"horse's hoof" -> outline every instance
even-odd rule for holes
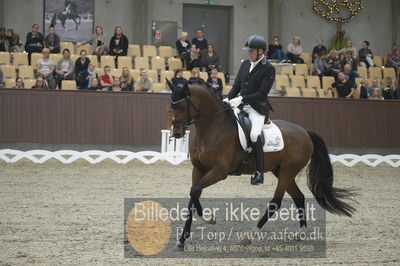
[[[179,251],[184,251],[184,244],[183,244],[178,241],[175,247],[176,250]]]

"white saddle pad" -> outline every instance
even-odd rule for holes
[[[278,126],[271,121],[271,123],[267,125],[265,125],[263,130],[265,141],[265,143],[263,147],[264,152],[272,152],[281,151],[284,147],[284,143],[282,133]],[[242,148],[247,152],[251,152],[251,149],[248,144],[246,138],[245,134],[242,128],[238,122],[237,122],[239,138]],[[236,111],[235,114],[237,116]]]

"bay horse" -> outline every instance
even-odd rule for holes
[[[66,26],[65,24],[67,19],[70,19],[74,21],[76,25],[76,26],[75,30],[78,31],[78,27],[81,23],[81,17],[76,13],[64,14],[63,11],[56,11],[53,16],[51,20],[51,24],[52,24],[55,26],[57,24],[57,20],[58,18],[61,22],[62,27],[67,30]],[[78,21],[79,19],[79,23]]]
[[[185,240],[189,238],[194,211],[203,219],[203,210],[199,200],[204,189],[222,180],[226,179],[229,174],[237,171],[242,162],[248,162],[248,167],[240,170],[242,174],[254,174],[254,158],[244,151],[239,141],[237,124],[230,107],[223,103],[220,99],[207,84],[188,84],[180,89],[176,87],[167,79],[168,85],[172,92],[170,100],[174,118],[172,135],[176,138],[183,137],[188,126],[194,124],[196,132],[196,138],[190,142],[190,159],[193,166],[192,175],[192,183],[188,207],[189,213],[182,233],[179,239],[178,248],[183,249]],[[261,229],[268,220],[280,207],[285,191],[291,196],[297,208],[300,219],[300,227],[307,226],[305,211],[305,197],[295,182],[296,175],[310,162],[307,173],[308,179],[308,186],[320,206],[330,212],[351,217],[355,209],[350,205],[343,201],[343,199],[351,199],[355,194],[350,190],[333,187],[333,171],[326,145],[320,136],[288,121],[274,120],[273,122],[280,128],[285,144],[283,150],[264,154],[265,166],[265,172],[271,171],[279,180],[272,199],[269,203],[265,213],[257,223],[257,228]],[[216,222],[214,217],[206,222],[211,224]]]

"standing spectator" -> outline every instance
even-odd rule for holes
[[[323,52],[327,53],[327,49],[326,48],[323,44],[323,40],[320,36],[317,40],[317,47],[316,45],[313,49],[312,55],[313,59],[313,63],[315,61],[315,57],[316,59],[322,51]]]
[[[122,29],[119,25],[115,29],[115,33],[113,37],[111,38],[109,47],[110,49],[110,55],[117,56],[126,56],[127,54],[129,42],[126,36],[123,34]]]
[[[32,31],[27,34],[25,46],[25,51],[28,52],[28,56],[29,64],[31,64],[31,53],[35,53],[34,52],[38,53],[42,52],[43,48],[43,43],[44,39],[43,35],[39,32],[39,25],[35,23],[32,27]]]
[[[50,49],[50,53],[56,54],[60,53],[60,37],[55,33],[55,29],[54,25],[50,25],[49,30],[48,29],[49,34],[45,37],[44,44],[45,47]]]
[[[115,77],[113,80],[113,84],[112,89],[113,92],[120,92],[122,91],[120,79],[119,77]]]
[[[37,78],[34,86],[32,86],[32,89],[48,89],[48,88],[45,81],[44,77],[42,75],[38,75],[38,77]]]
[[[211,74],[207,81],[208,84],[213,88],[215,92],[219,97],[222,101],[222,97],[223,85],[222,81],[219,77],[218,79],[218,70],[214,68],[214,69],[211,70]]]
[[[174,73],[174,78],[171,79],[172,84],[176,87],[179,88],[183,88],[187,82],[187,81],[183,76],[183,70],[181,69],[176,69]]]
[[[287,60],[287,56],[285,52],[284,52],[278,36],[274,36],[273,38],[273,42],[268,46],[268,58],[271,59],[276,60],[283,61]]]
[[[90,60],[87,56],[87,54],[86,50],[81,50],[80,55],[80,56],[75,62],[74,72],[76,80],[79,80],[80,78],[80,73],[82,73],[84,71],[88,70],[89,64],[90,64]]]
[[[67,48],[63,50],[63,58],[59,60],[59,61],[56,67],[56,78],[59,89],[61,89],[62,80],[73,80],[73,76],[74,64],[70,57],[70,52]]]
[[[375,66],[374,65],[373,58],[373,54],[371,50],[369,48],[370,43],[368,41],[364,41],[363,44],[363,48],[359,50],[359,54],[360,64],[363,66],[367,67],[367,68]]]
[[[301,58],[299,57],[302,55],[303,51],[303,49],[301,45],[301,41],[299,36],[294,36],[292,42],[287,47],[287,57],[291,62],[296,63],[304,63],[304,60]]]
[[[43,57],[38,59],[36,63],[36,66],[37,74],[41,76],[45,79],[50,89],[55,89],[56,87],[56,83],[54,75],[54,70],[55,68],[54,63],[49,57],[50,51],[48,48],[44,48],[42,52],[43,56]]]
[[[394,44],[388,54],[388,61],[386,66],[389,67],[395,68],[397,75],[399,75],[400,65],[400,45],[398,45]]]
[[[385,100],[392,100],[396,99],[395,94],[395,89],[393,83],[393,81],[391,77],[386,77],[385,80],[385,85],[383,89],[382,96],[383,96]]]
[[[22,46],[22,42],[17,34],[14,33],[13,29],[8,29],[7,32],[7,37],[9,46],[8,49],[9,52],[21,52],[23,51]]]
[[[139,92],[145,92],[152,93],[153,91],[153,80],[149,78],[148,79],[148,75],[146,71],[141,71],[140,75],[140,79],[136,81],[136,90]]]
[[[22,78],[21,77],[17,77],[19,78],[16,78],[16,83],[14,84],[16,84],[14,88],[19,89],[24,89],[24,82]]]
[[[360,99],[368,99],[368,81],[367,79],[363,79],[361,82],[360,93]]]
[[[218,54],[215,51],[213,44],[208,44],[207,49],[203,54],[201,57],[201,61],[203,68],[204,66],[206,70],[209,74],[211,70],[212,69],[216,68],[219,72],[221,68]]]
[[[104,75],[100,76],[100,83],[103,90],[104,91],[112,91],[113,81],[115,77],[111,75],[111,69],[108,65],[104,67]]]
[[[372,80],[372,83],[370,87],[369,86],[367,92],[369,97],[371,97],[373,93],[376,88],[379,89],[380,92],[382,89],[379,85],[379,80],[375,78],[375,79]]]
[[[77,83],[79,89],[81,90],[88,89],[92,87],[91,81],[95,78],[97,78],[97,75],[95,71],[95,66],[93,63],[89,63],[88,69],[80,71],[78,76]]]
[[[9,47],[8,39],[6,33],[6,29],[4,27],[0,27],[0,52],[7,52]]]
[[[96,26],[95,31],[95,33],[89,41],[84,42],[78,46],[77,47],[83,46],[84,45],[88,43],[91,44],[93,54],[97,56],[99,60],[102,55],[107,55],[108,53],[107,41],[106,37],[103,32],[103,28],[100,26]]]
[[[350,82],[352,81],[347,80],[345,75],[343,72],[339,72],[337,81],[331,85],[332,88],[336,88],[339,98],[350,98],[353,96],[354,90],[356,87],[355,83]]]
[[[188,51],[189,46],[190,48],[190,43],[187,38],[188,34],[187,32],[181,32],[180,38],[176,41],[176,47],[178,54],[180,58],[184,58],[185,55]]]
[[[344,69],[344,67],[346,64],[350,65],[352,71],[357,71],[357,65],[356,60],[355,60],[351,51],[347,51],[346,50],[345,55],[342,61],[342,69]]]
[[[207,48],[208,42],[204,37],[204,30],[200,28],[196,30],[196,38],[195,36],[192,40],[192,44],[196,45],[197,49],[199,49],[201,51]]]
[[[122,86],[122,91],[133,91],[134,83],[134,79],[130,73],[129,69],[126,67],[124,67],[122,71],[122,74],[120,78],[121,88]]]
[[[192,69],[191,74],[192,74],[188,81],[190,83],[204,83],[205,81],[200,76],[200,69],[196,67]]]
[[[378,88],[374,88],[372,92],[372,95],[368,98],[371,100],[384,100],[384,99],[381,95],[381,90]]]
[[[331,75],[337,78],[337,74],[342,70],[341,66],[341,62],[335,49],[331,50],[329,54],[327,60],[328,58],[328,64],[331,71]]]
[[[90,80],[88,89],[91,90],[102,90],[102,88],[99,83],[99,79],[95,77],[96,78],[93,78]]]
[[[185,65],[187,70],[191,70],[196,67],[200,67],[201,63],[200,64],[199,54],[199,50],[196,46],[195,44],[192,44],[188,53],[186,54],[185,59]]]
[[[357,50],[354,46],[353,48],[353,42],[350,40],[349,39],[346,43],[346,47],[345,47],[338,51],[339,55],[343,55],[347,52],[349,51],[352,52],[352,55],[355,60],[356,58]]]

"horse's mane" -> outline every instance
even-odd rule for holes
[[[213,97],[215,99],[220,103],[222,103],[222,99],[221,98],[215,89],[208,83],[204,81],[200,80],[199,80],[195,82],[188,81],[188,86],[192,87],[198,85],[197,87],[203,88],[204,89],[210,93]]]

